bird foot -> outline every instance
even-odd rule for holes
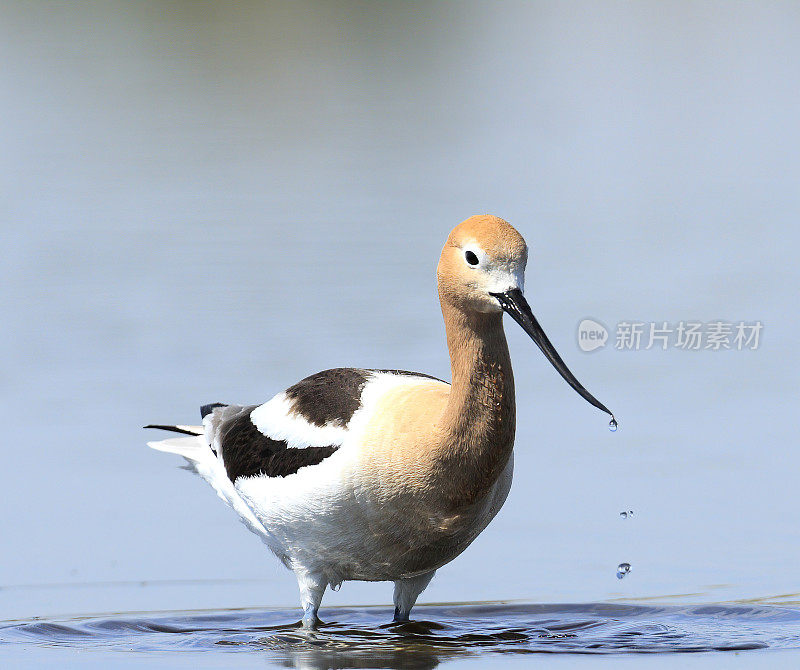
[[[393,621],[397,623],[402,622],[409,622],[409,612],[401,612],[400,608],[396,607],[394,612],[394,616]]]
[[[310,630],[316,630],[320,622],[320,621],[317,615],[318,610],[309,608],[304,611],[304,614],[301,621],[303,629]]]

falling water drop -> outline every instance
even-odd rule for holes
[[[621,511],[619,514],[621,518],[626,519],[634,516],[634,514],[633,510],[630,510],[626,511]]]
[[[618,579],[622,579],[630,572],[631,568],[630,563],[625,562],[619,564],[617,569],[616,576]]]
[[[616,419],[612,415],[612,417],[608,425],[609,425],[609,430],[612,432],[616,432],[618,428],[618,423]]]

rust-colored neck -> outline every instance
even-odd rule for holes
[[[515,406],[514,383],[509,352],[503,329],[501,312],[487,314],[463,311],[443,300],[442,307],[451,362],[452,386],[440,426],[442,432],[441,455],[454,479],[464,494],[463,502],[472,502],[493,485],[505,467],[513,447],[515,428]]]

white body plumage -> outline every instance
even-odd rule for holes
[[[427,377],[391,371],[357,371],[367,377],[355,411],[346,423],[335,420],[318,426],[299,413],[284,391],[254,409],[231,406],[219,407],[205,417],[196,437],[176,438],[148,444],[155,449],[181,455],[237,513],[242,520],[298,578],[303,592],[305,582],[315,591],[349,580],[397,581],[396,603],[400,608],[407,590],[414,601],[437,569],[459,555],[489,523],[505,502],[512,481],[513,457],[481,500],[462,512],[457,523],[443,529],[442,519],[432,515],[421,525],[415,501],[396,501],[388,510],[385,501],[395,487],[391,481],[382,486],[374,472],[365,472],[363,453],[377,447],[369,441],[370,429],[377,420],[385,424],[387,416],[378,414],[387,398],[436,386],[447,395],[450,384]],[[286,476],[251,475],[237,477],[232,483],[225,466],[225,423],[246,411],[254,427],[262,434],[295,449],[336,445],[334,453],[313,465],[307,465]]]

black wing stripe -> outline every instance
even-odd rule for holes
[[[305,378],[285,391],[285,395],[292,403],[292,409],[317,427],[332,423],[345,427],[360,405],[362,391],[370,375],[370,371],[354,368],[338,368],[320,372]]]
[[[319,372],[304,379],[286,390],[285,395],[292,403],[292,409],[312,424],[322,426],[333,423],[345,427],[361,405],[361,396],[367,382],[374,373],[384,373],[442,381],[429,375],[401,370],[344,368],[337,368]]]
[[[284,477],[295,473],[302,467],[318,464],[337,450],[337,445],[300,448],[289,448],[285,441],[273,439],[261,433],[251,420],[250,415],[255,406],[244,408],[233,417],[223,423],[220,429],[220,441],[224,465],[229,479],[234,482],[240,477],[263,475],[270,477]]]
[[[172,432],[194,436],[199,436],[201,433],[189,430],[172,425],[152,424],[147,425],[142,428],[149,429],[158,429]]]

